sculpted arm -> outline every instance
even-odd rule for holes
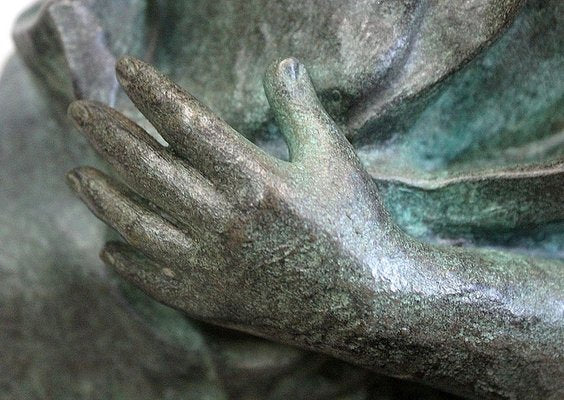
[[[123,183],[91,168],[77,168],[67,175],[71,186],[96,215],[118,231],[127,243],[109,243],[102,252],[102,259],[124,277],[159,300],[199,319],[331,355],[385,374],[424,382],[459,394],[483,398],[557,398],[562,388],[564,287],[560,262],[536,260],[498,252],[433,246],[416,241],[397,228],[381,203],[375,183],[362,167],[353,149],[319,103],[304,66],[290,58],[269,67],[264,88],[290,152],[289,162],[273,158],[247,140],[183,90],[143,62],[125,58],[118,63],[118,78],[130,98],[170,145],[163,147],[123,115],[99,103],[73,102],[68,112],[96,149],[113,168]]]

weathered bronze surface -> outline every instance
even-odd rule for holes
[[[0,398],[340,399],[469,398],[560,399],[564,394],[564,107],[563,4],[559,1],[478,0],[445,2],[415,1],[241,1],[57,0],[40,3],[20,17],[13,32],[19,53],[8,63],[0,84],[0,205]],[[65,175],[69,186],[107,226],[90,215],[64,184]]]

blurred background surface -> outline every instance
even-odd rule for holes
[[[2,69],[7,59],[14,51],[13,41],[11,35],[13,26],[18,15],[26,9],[38,0],[18,0],[16,1],[9,1],[3,2],[0,6],[0,69]]]

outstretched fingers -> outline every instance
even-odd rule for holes
[[[293,57],[272,63],[267,70],[264,82],[265,91],[279,127],[287,142],[291,161],[298,162],[317,159],[319,155],[332,154],[336,151],[354,152],[346,139],[332,119],[324,109],[318,98],[305,66]]]
[[[95,215],[116,230],[129,243],[137,248],[142,250],[151,258],[173,265],[186,260],[194,251],[194,242],[183,232],[169,222],[134,199],[135,195],[121,184],[96,169],[88,167],[79,167],[67,173],[67,180],[70,186]]]
[[[137,59],[126,57],[119,61],[116,68],[119,81],[130,98],[176,152],[212,180],[228,181],[231,177],[243,175],[251,179],[264,171],[274,167],[276,161],[241,135],[209,109],[173,82],[149,65]]]
[[[99,154],[107,161],[129,186],[142,196],[165,210],[179,221],[193,227],[192,222],[205,222],[216,224],[221,221],[223,215],[229,212],[229,205],[222,195],[217,192],[210,181],[169,152],[140,127],[115,110],[101,104],[84,101],[71,103],[69,114]]]

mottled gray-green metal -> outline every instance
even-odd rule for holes
[[[418,382],[472,398],[560,398],[563,394],[564,296],[562,264],[564,240],[563,86],[563,5],[558,1],[499,1],[432,2],[420,1],[291,2],[55,0],[34,7],[19,19],[14,32],[19,56],[8,63],[2,79],[0,230],[0,398],[167,398],[312,399],[449,398],[418,384],[408,384],[370,372]],[[80,164],[96,167],[74,169],[67,180],[88,206],[126,240],[105,245],[102,257],[114,269],[105,270],[96,256],[106,240],[118,237],[89,215],[64,186],[64,173]],[[186,92],[147,65],[130,58],[118,63],[119,86],[114,70],[117,59],[128,53],[151,62],[192,94]],[[65,110],[74,98],[99,101],[74,103],[69,112],[88,138],[86,142],[69,124]],[[195,321],[199,320],[264,337],[274,342]]]

